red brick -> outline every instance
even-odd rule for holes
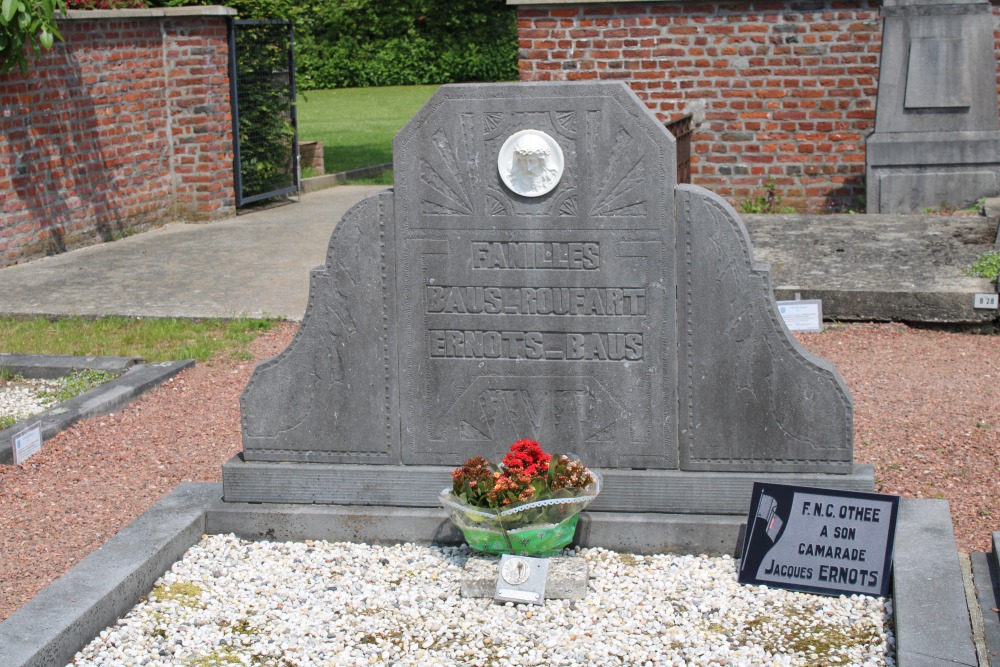
[[[178,142],[172,155],[167,141],[169,121],[183,133],[198,131],[205,146],[225,146],[224,151],[198,152],[191,163],[210,182],[191,202],[214,216],[232,213],[231,121],[228,106],[228,84],[225,18],[162,20],[138,19],[70,21],[60,24],[66,42],[33,66],[32,77],[45,83],[31,92],[20,75],[0,76],[0,105],[26,113],[30,106],[40,119],[26,132],[6,127],[0,117],[0,155],[21,154],[33,157],[27,174],[12,173],[10,160],[0,161],[0,189],[19,193],[4,202],[0,228],[0,266],[46,252],[52,227],[62,230],[67,247],[95,241],[99,226],[112,224],[121,229],[149,226],[169,220],[179,192],[189,189],[182,173],[175,193],[168,176],[186,155],[185,143]],[[58,189],[66,207],[53,209],[45,192]],[[176,71],[163,90],[164,65]],[[188,92],[175,90],[180,83],[190,84]],[[59,149],[71,145],[71,153]]]

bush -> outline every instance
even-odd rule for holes
[[[240,19],[283,19],[291,21],[295,29],[297,86],[303,89],[432,84],[472,81],[502,81],[518,79],[516,8],[506,6],[504,0],[302,0],[231,0],[224,4],[237,10]],[[217,0],[149,0],[150,6],[217,4]],[[115,1],[111,0],[76,0],[81,1]]]
[[[300,85],[305,89],[394,85],[413,85],[473,81],[512,80],[518,78],[516,12],[501,0],[401,0],[392,4],[376,0],[314,0],[312,16],[305,22],[307,33],[298,38],[297,67]]]
[[[144,0],[66,0],[68,9],[78,10],[105,9],[130,9],[145,8],[150,5]]]

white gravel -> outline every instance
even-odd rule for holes
[[[18,421],[43,411],[57,402],[54,397],[44,395],[44,391],[54,391],[61,386],[60,380],[18,380],[0,382],[0,417],[13,417]]]
[[[829,597],[737,584],[735,559],[686,556],[633,556],[594,548],[574,552],[591,566],[590,590],[584,601],[548,600],[543,607],[493,604],[492,600],[460,597],[462,569],[471,552],[465,547],[440,548],[406,544],[390,547],[317,541],[298,543],[247,542],[231,536],[206,536],[159,580],[152,594],[75,656],[75,665],[269,665],[274,666],[457,665],[506,667],[516,665],[668,665],[672,666],[803,665],[894,666],[890,599],[856,596]]]

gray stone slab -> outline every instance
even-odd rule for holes
[[[915,205],[933,209],[962,208],[979,199],[976,193],[996,193],[1000,188],[1000,169],[982,169],[977,167],[961,168],[939,168],[935,165],[928,165],[909,172],[896,173],[888,170],[876,169],[875,174],[879,181],[880,211],[902,211],[904,206]],[[964,184],[963,193],[957,197],[953,184],[958,179]]]
[[[680,392],[682,470],[720,470],[849,473],[853,460],[853,406],[849,392],[832,365],[806,351],[786,330],[774,304],[767,267],[754,262],[748,234],[734,210],[720,198],[696,186],[679,186],[678,191],[678,247],[685,248],[679,290],[683,316],[678,343],[683,350],[680,374],[686,387]]]
[[[625,85],[604,84],[444,85],[395,138],[395,191],[364,201],[347,214],[330,240],[326,264],[313,273],[309,307],[300,333],[286,352],[258,367],[243,397],[244,458],[248,461],[397,465],[458,465],[474,454],[497,459],[515,439],[532,438],[551,448],[564,446],[595,467],[852,474],[853,429],[851,397],[833,368],[802,349],[786,331],[772,299],[765,268],[753,263],[747,234],[734,210],[709,192],[688,186],[675,189],[675,140]],[[514,181],[520,160],[542,160],[545,168],[526,189]],[[540,144],[535,157],[507,157],[534,154],[519,143],[527,137]]]
[[[971,75],[967,66],[970,56],[967,52],[968,42],[960,37],[928,37],[911,40],[907,70],[908,74],[904,103],[905,109],[924,108],[966,108],[972,105],[972,90]]]
[[[909,0],[884,5],[881,13],[884,17],[875,130],[866,141],[867,179],[867,207],[869,213],[916,212],[924,208],[938,208],[945,202],[960,209],[984,196],[1000,193],[1000,162],[997,158],[1000,141],[1000,124],[996,110],[996,68],[990,3],[982,0],[959,3],[931,3]]]
[[[69,663],[74,655],[106,627],[114,623],[151,590],[156,579],[184,554],[204,533],[206,507],[220,497],[221,485],[186,483],[177,488],[19,609],[0,625],[0,665],[16,667],[50,667]]]
[[[586,85],[464,86],[442,89],[396,137],[397,254],[400,309],[400,399],[404,462],[460,463],[474,452],[494,459],[521,436],[550,443],[567,442],[589,465],[676,469],[678,419],[676,373],[674,218],[675,141],[623,85]],[[566,165],[555,188],[538,196],[521,196],[504,184],[506,165],[498,171],[498,157],[515,134],[529,130],[545,133],[561,150]],[[480,353],[480,339],[500,354]]]
[[[75,370],[88,369],[104,371],[119,374],[144,361],[141,357],[82,356],[0,353],[0,368],[26,378],[37,379],[55,379],[63,377]]]
[[[389,463],[399,462],[398,397],[396,393],[397,355],[393,326],[395,317],[394,265],[390,258],[394,235],[392,195],[385,193],[361,201],[346,213],[331,237],[325,265],[312,272],[308,308],[296,337],[282,354],[257,366],[241,399],[244,455],[250,459],[314,462]]]
[[[946,14],[956,14],[981,13],[981,5],[983,0],[951,0],[944,2],[937,0],[884,0],[881,13],[883,17],[890,16],[932,16]]]
[[[427,544],[462,544],[464,540],[443,509],[389,507],[246,503],[218,502],[207,512],[206,531],[210,533],[233,533],[245,539],[288,540],[320,539],[388,544],[408,542]],[[614,547],[623,552],[647,554],[664,553],[734,555],[744,518],[739,516],[588,512],[581,515],[573,543],[582,546]]]
[[[581,515],[573,542],[582,546],[599,546],[614,545],[615,550],[626,553],[645,554],[666,553],[717,556],[727,555],[736,557],[742,547],[741,537],[745,528],[745,516],[731,515],[630,513],[593,512],[588,511]]]
[[[977,310],[973,308],[975,292],[931,291],[874,292],[869,290],[811,289],[806,288],[775,289],[776,299],[794,300],[797,294],[803,299],[819,299],[823,301],[823,313],[825,321],[897,322],[978,326],[989,327],[998,320],[996,311]]]
[[[949,11],[947,2],[926,6],[932,13],[921,10],[910,12],[886,11],[884,22],[875,133],[949,132],[965,130],[998,130],[1000,125],[996,111],[996,78],[990,2],[982,0],[970,3],[958,13]],[[969,77],[964,85],[968,103],[964,112],[959,112],[950,104],[944,107],[907,108],[906,100],[931,102],[961,83],[965,77]],[[942,75],[952,78],[943,90],[931,90],[941,84]],[[958,74],[959,70],[967,70],[967,74]]]
[[[776,299],[793,300],[797,292],[804,299],[822,299],[824,317],[828,320],[882,320],[916,322],[981,323],[996,321],[997,312],[973,309],[974,294],[994,290],[990,281],[965,275],[963,270],[984,253],[993,250],[1000,214],[999,206],[994,218],[972,215],[937,216],[927,215],[828,215],[821,218],[799,215],[753,215],[743,216],[753,242],[754,258],[769,264]]]
[[[292,465],[280,462],[245,461],[237,456],[223,465],[224,498],[228,502],[251,502],[422,507],[436,507],[440,505],[437,494],[451,484],[451,468],[443,466],[395,466],[332,464]],[[739,473],[606,469],[602,471],[603,490],[590,507],[597,511],[726,514],[746,514],[754,481],[868,492],[874,491],[873,467],[869,465],[855,465],[851,474],[785,473]]]
[[[993,565],[997,572],[1000,572],[1000,532],[992,532],[991,539],[992,549],[991,554],[993,561]]]
[[[363,506],[241,503],[219,501],[209,509],[206,516],[206,532],[213,534],[234,534],[244,539],[278,541],[293,541],[309,539],[358,542],[373,544],[393,544],[409,542],[425,544],[460,544],[464,541],[461,532],[450,522],[444,509]]]
[[[893,570],[893,592],[897,647],[896,664],[900,667],[931,667],[939,665],[960,665],[977,666],[977,662],[964,587],[947,501],[901,499],[896,534]]]
[[[1000,197],[987,197],[983,203],[983,213],[995,231],[994,248],[1000,249]]]
[[[586,560],[579,557],[553,557],[548,559],[548,567],[545,591],[545,599],[582,599],[586,597],[589,578],[589,568]],[[461,596],[471,598],[493,598],[496,592],[499,570],[499,557],[483,557],[475,556],[468,559],[463,572],[461,584]]]
[[[0,463],[10,464],[13,459],[13,437],[22,430],[37,423],[40,427],[43,441],[49,439],[79,420],[114,412],[127,405],[141,395],[178,374],[183,370],[195,366],[195,360],[162,362],[132,366],[127,372],[111,381],[97,387],[0,431]]]
[[[1000,614],[996,611],[1000,602],[1000,589],[998,585],[997,572],[992,564],[994,554],[987,554],[980,552],[969,553],[971,563],[976,593],[976,598],[981,614],[983,625],[983,634],[982,639],[987,655],[987,664],[996,664],[1000,658]]]

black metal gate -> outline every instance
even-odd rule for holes
[[[229,31],[230,76],[233,126],[236,205],[240,206],[259,200],[297,192],[299,188],[299,175],[297,166],[298,142],[295,103],[294,56],[294,38],[291,22],[282,20],[231,20]]]

